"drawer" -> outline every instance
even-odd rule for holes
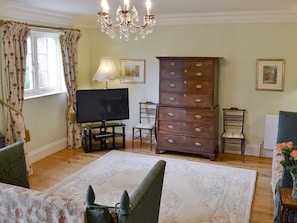
[[[161,60],[160,63],[160,67],[163,68],[163,67],[165,68],[169,68],[176,69],[185,68],[185,61],[183,60],[176,60],[172,59],[174,60]]]
[[[201,68],[202,69],[187,69],[185,73],[185,76],[183,77],[190,79],[194,79],[192,78],[199,79],[205,79],[210,80],[212,81],[214,77],[213,69],[209,69],[209,70]]]
[[[166,69],[162,68],[160,71],[160,78],[163,79],[211,79],[209,80],[213,79],[213,71],[212,69],[208,70],[202,68],[200,69]]]
[[[179,122],[169,121],[165,121],[162,120],[158,121],[158,131],[161,133],[171,133],[175,134],[192,136],[196,137],[207,138],[212,138],[214,133],[213,126],[214,125],[204,123],[194,122],[185,122],[177,121]]]
[[[207,94],[211,94],[213,89],[213,83],[207,80],[175,80],[161,79],[160,82],[160,89],[164,92],[183,93],[194,93],[198,94],[202,93]]]
[[[176,120],[188,122],[197,122],[210,123],[214,122],[214,118],[215,114],[214,111],[205,110],[197,109],[184,108],[164,107],[158,107],[158,119],[161,120],[169,120],[176,121]]]
[[[161,68],[160,73],[160,78],[175,79],[179,79],[184,78],[185,73],[185,69],[165,69]]]
[[[212,106],[212,95],[208,94],[183,94],[173,93],[161,92],[160,95],[160,104],[164,105],[175,106],[196,107],[207,108],[211,108]]]
[[[203,60],[197,59],[199,60],[187,60],[185,64],[185,66],[188,70],[188,68],[193,69],[198,69],[196,68],[202,69],[200,68],[205,69],[213,69],[214,65],[214,61],[210,60]]]
[[[205,139],[196,137],[182,136],[170,134],[160,134],[162,133],[158,134],[158,141],[157,143],[159,148],[161,148],[169,150],[175,150],[180,151],[187,152],[200,153],[198,152],[205,153],[209,153],[214,152],[215,148],[214,141],[213,139]]]

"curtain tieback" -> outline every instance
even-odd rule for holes
[[[24,122],[24,118],[22,113],[18,110],[14,108],[2,100],[0,98],[0,103],[1,103],[7,107],[11,110],[18,114],[22,117],[23,121]],[[30,141],[30,133],[28,128],[27,130],[26,124],[25,126],[25,122],[24,124],[25,132],[25,141],[28,142]]]

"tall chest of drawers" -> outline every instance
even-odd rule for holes
[[[159,98],[159,103],[157,111],[157,142],[156,153],[160,153],[166,151],[175,151],[202,155],[214,160],[218,149],[218,118],[219,114],[218,95],[219,57],[156,57],[159,59],[160,69]]]

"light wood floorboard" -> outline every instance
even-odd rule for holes
[[[144,154],[157,155],[155,156],[176,158],[200,162],[210,163],[219,165],[243,168],[255,170],[257,171],[257,178],[255,191],[252,206],[250,221],[250,223],[272,223],[273,219],[274,206],[273,203],[273,196],[271,188],[271,171],[272,159],[268,158],[248,156],[245,156],[245,163],[242,163],[240,155],[224,153],[221,161],[219,155],[217,156],[215,161],[210,161],[209,159],[196,155],[168,152],[161,154],[155,154],[153,147],[152,152],[147,144],[140,145],[136,142],[133,152]],[[52,186],[96,159],[109,152],[109,150],[97,151],[86,153],[81,149],[64,149],[33,164],[33,174],[30,178],[30,185],[32,189],[43,191]],[[126,141],[126,149],[119,149],[132,152],[131,142]]]

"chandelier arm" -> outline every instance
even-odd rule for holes
[[[143,29],[147,27],[148,26],[150,25],[147,23],[142,25],[138,25],[132,22],[131,21],[131,25],[136,28],[142,28]]]
[[[109,23],[104,17],[103,20],[103,21],[106,26],[109,27],[117,28],[121,26],[122,24],[123,26],[124,21],[121,22],[116,24],[112,23],[113,22]]]
[[[136,14],[134,14],[130,17],[132,17],[130,23],[133,27],[138,28],[140,28],[145,29],[145,28],[150,26],[148,22],[147,22],[142,25],[135,24],[134,21],[138,15]],[[154,17],[156,16],[152,15],[147,15],[144,17],[148,17],[147,20],[154,20]]]

